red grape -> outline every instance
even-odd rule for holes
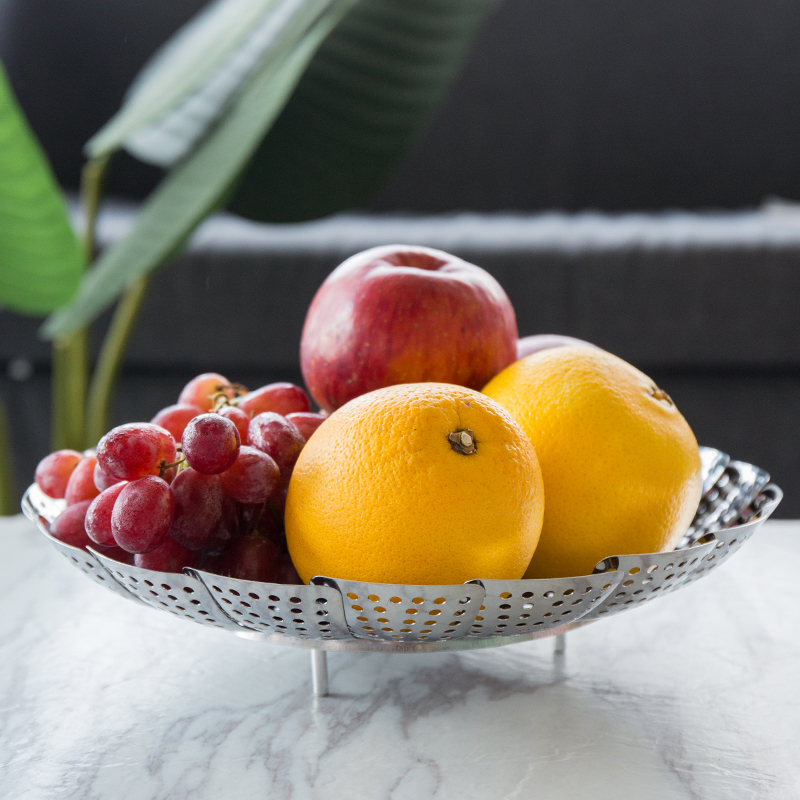
[[[223,490],[230,496],[241,503],[254,504],[263,504],[277,487],[280,480],[280,471],[276,463],[269,455],[249,446],[241,446],[236,462],[220,476]]]
[[[242,523],[239,504],[229,496],[223,494],[222,505],[222,513],[212,541],[204,549],[204,553],[208,555],[218,555],[227,551],[232,544],[242,534]]]
[[[248,393],[240,398],[237,402],[237,407],[246,412],[252,417],[264,412],[273,412],[284,415],[295,412],[308,412],[311,406],[308,396],[302,388],[290,383],[280,382],[270,384]]]
[[[239,530],[243,536],[252,533],[256,530],[258,522],[264,511],[264,502],[253,504],[236,502]]]
[[[179,544],[193,550],[199,550],[211,544],[221,519],[223,494],[219,476],[203,474],[192,468],[187,468],[178,473],[170,487],[175,503],[174,516],[169,533],[170,537]]]
[[[237,458],[241,442],[238,430],[231,420],[214,413],[200,415],[189,421],[184,432],[182,442],[183,454],[190,466],[197,471],[206,474],[217,474],[223,472],[232,466]]]
[[[217,413],[231,420],[236,425],[242,443],[246,442],[250,418],[248,414],[236,407],[228,405],[219,409]]]
[[[158,412],[151,421],[151,423],[158,425],[169,431],[176,442],[180,442],[186,426],[191,419],[203,413],[205,410],[195,405],[180,403],[165,408]]]
[[[123,487],[114,505],[111,522],[114,539],[121,548],[131,553],[143,553],[150,552],[163,543],[167,536],[172,523],[175,503],[169,485],[157,476],[148,475],[132,481]]]
[[[271,541],[263,537],[250,535],[244,537],[235,543],[227,555],[225,562],[225,572],[230,577],[245,580],[278,583],[280,579],[281,556],[278,550]]]
[[[124,564],[133,565],[135,557],[134,555],[125,551],[121,548],[115,545],[111,547],[104,547],[97,544],[91,544],[92,549],[105,557]]]
[[[274,507],[277,513],[282,517],[285,515],[285,510],[288,487],[288,480],[281,483],[281,486],[274,492],[269,501]]]
[[[74,450],[60,450],[50,454],[41,460],[37,466],[35,473],[35,481],[44,494],[52,498],[59,499],[64,498],[69,479],[73,471],[83,458],[82,454]]]
[[[100,490],[96,486],[94,482],[94,473],[97,462],[96,456],[88,456],[81,461],[73,471],[69,479],[65,493],[65,498],[68,506],[84,500],[92,500],[100,494]]]
[[[120,482],[120,480],[106,473],[99,464],[96,464],[93,478],[95,485],[101,492]]]
[[[325,420],[326,416],[317,413],[307,412],[290,413],[286,417],[287,420],[296,426],[307,442],[311,436]]]
[[[273,542],[279,550],[286,551],[286,537],[282,520],[280,515],[268,504],[258,522],[257,527],[257,533]]]
[[[97,460],[104,472],[121,480],[133,480],[146,475],[158,475],[161,462],[168,464],[175,462],[177,453],[173,436],[166,430],[150,423],[131,423],[114,428],[100,440],[97,450]]]
[[[50,532],[52,536],[69,545],[85,549],[86,546],[92,544],[85,530],[85,515],[92,501],[86,500],[74,504],[66,508],[50,525]]]
[[[223,376],[217,373],[204,373],[192,379],[181,392],[178,400],[179,404],[188,404],[197,406],[206,412],[213,410],[215,396],[222,392],[230,399],[234,398],[235,390],[229,381]]]
[[[217,575],[226,575],[226,568],[227,552],[211,552],[207,550],[196,552],[196,560],[194,565],[197,569]]]
[[[116,545],[112,530],[111,520],[114,507],[117,498],[127,482],[120,482],[105,490],[91,502],[86,515],[85,525],[88,536],[94,543],[106,547],[111,547]]]
[[[161,545],[154,550],[147,553],[137,554],[133,557],[135,566],[145,569],[149,569],[161,572],[174,573],[181,573],[184,567],[192,567],[196,559],[196,553],[180,545],[171,538],[167,538]]]
[[[297,428],[280,415],[272,412],[266,412],[258,415],[252,419],[248,431],[248,444],[271,456],[277,464],[281,472],[282,477],[287,480],[305,443],[305,439]]]
[[[303,585],[303,582],[298,573],[288,553],[282,556],[280,571],[281,583],[292,585]]]

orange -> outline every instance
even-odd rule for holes
[[[547,578],[589,574],[600,560],[611,555],[671,551],[689,526],[698,506],[701,492],[700,457],[693,432],[670,398],[647,376],[623,360],[604,351],[580,347],[560,347],[539,352],[510,365],[485,386],[483,392],[507,408],[530,437],[541,465],[547,502],[540,541],[525,578]]]
[[[481,393],[452,384],[422,383],[391,386],[357,397],[333,413],[306,444],[295,467],[288,491],[285,516],[287,540],[293,562],[305,583],[314,575],[381,583],[422,584],[457,584],[474,578],[517,579],[522,576],[536,547],[542,522],[544,501],[541,472],[529,439],[507,411]]]

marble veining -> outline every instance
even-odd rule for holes
[[[88,798],[95,800],[246,800],[487,798],[678,799],[800,798],[800,607],[797,568],[800,564],[800,523],[770,522],[718,572],[673,595],[568,634],[566,655],[554,656],[552,639],[488,650],[406,655],[330,653],[331,696],[313,699],[308,651],[256,643],[139,607],[100,588],[68,565],[26,519],[0,521],[0,799]]]

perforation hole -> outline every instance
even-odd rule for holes
[[[354,593],[350,592],[351,593],[347,593],[347,597],[353,600],[357,600],[359,596]]]
[[[555,593],[552,591],[546,591],[543,596],[546,598],[551,598],[553,597]]]
[[[372,602],[378,602],[380,599],[380,597],[376,595],[373,594],[368,596],[368,599]]]
[[[424,603],[424,599],[420,597],[419,597],[411,599],[413,604],[419,605]]]
[[[574,589],[566,589],[568,590],[564,591],[563,596],[570,596],[574,594]]]
[[[522,594],[522,597],[527,599],[533,597],[533,592],[527,591]]]

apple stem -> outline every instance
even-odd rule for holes
[[[470,455],[476,453],[477,449],[473,432],[469,429],[464,429],[449,434],[447,438],[453,450],[463,455]]]

